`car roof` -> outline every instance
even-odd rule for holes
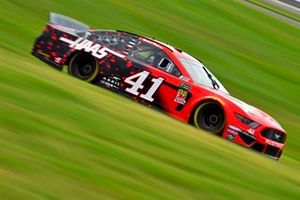
[[[101,29],[90,29],[90,31],[95,32],[97,31],[102,32],[116,32],[123,33],[134,36],[141,38],[145,41],[153,45],[160,47],[162,49],[166,49],[170,51],[171,52],[175,52],[182,53],[182,50],[178,48],[157,40],[153,38],[148,37],[136,34],[137,33],[132,33],[127,31],[119,30]]]

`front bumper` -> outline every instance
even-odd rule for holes
[[[282,153],[282,152],[284,145],[270,140],[262,137],[260,134],[256,134],[253,132],[246,131],[242,129],[232,125],[230,125],[225,129],[223,137],[228,140],[232,142],[237,143],[248,148],[250,148],[254,150],[262,153],[270,157],[275,159],[279,159]]]

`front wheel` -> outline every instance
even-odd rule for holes
[[[223,131],[225,124],[225,114],[221,106],[216,102],[215,102],[209,101],[211,102],[205,102],[199,105],[196,109],[194,113],[193,120],[194,125],[198,128],[215,134],[219,134]]]
[[[85,81],[90,82],[94,80],[98,74],[99,72],[99,66],[96,59],[92,56],[88,54],[84,53],[79,53],[75,55],[74,55],[70,62],[68,69],[69,74]]]

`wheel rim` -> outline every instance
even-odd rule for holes
[[[70,74],[76,77],[86,81],[89,82],[93,80],[97,75],[99,71],[99,67],[95,58],[89,55],[83,54],[78,54],[74,56],[70,62],[69,71]]]
[[[84,65],[81,69],[80,67],[79,72],[82,76],[90,76],[90,74],[91,74],[93,70],[93,66],[89,64]]]
[[[197,109],[196,109],[194,117],[194,123],[196,127],[204,130],[207,131],[218,134],[222,131],[225,123],[225,118],[223,109],[217,103],[213,102],[209,102],[201,104]]]

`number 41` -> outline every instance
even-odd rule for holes
[[[144,87],[143,83],[149,75],[150,73],[146,71],[145,71],[138,73],[128,77],[125,80],[125,82],[133,86],[125,89],[125,91],[137,96],[138,95],[140,94],[140,97],[151,102],[153,102],[153,96],[154,94],[162,83],[164,79],[160,77],[158,78],[153,78],[150,80],[154,83],[153,84],[147,92],[146,94],[141,94],[137,91],[140,89],[143,89]],[[135,81],[133,80],[137,78],[137,80]]]

